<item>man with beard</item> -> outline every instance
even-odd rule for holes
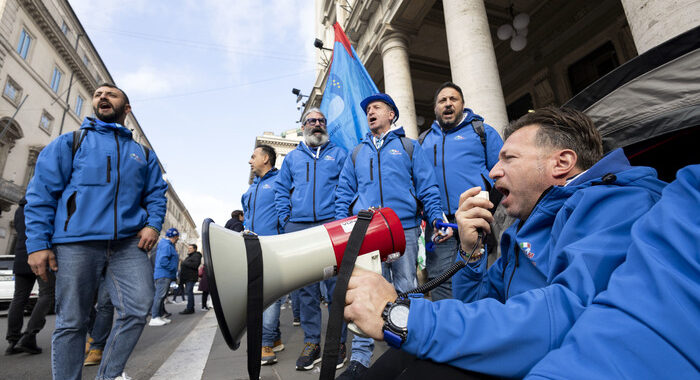
[[[406,248],[402,257],[391,263],[382,263],[383,274],[393,285],[398,292],[407,292],[417,287],[416,268],[419,236],[421,232],[420,223],[420,204],[423,205],[425,217],[432,225],[438,220],[442,220],[443,211],[440,206],[439,190],[433,173],[417,141],[405,137],[403,128],[390,128],[398,119],[399,112],[392,98],[386,94],[375,94],[364,99],[360,104],[366,113],[370,131],[360,144],[354,148],[341,173],[336,200],[336,218],[340,219],[355,214],[361,210],[376,206],[392,208],[400,219],[405,234]],[[340,379],[349,379],[360,378],[369,365],[375,342],[370,338],[355,336],[353,340],[351,361],[346,371],[341,375]]]
[[[127,95],[113,84],[102,84],[95,90],[92,101],[95,118],[86,117],[79,132],[64,133],[43,149],[37,160],[35,173],[27,189],[26,223],[28,263],[37,276],[47,279],[47,267],[56,274],[55,296],[57,317],[52,340],[52,371],[54,379],[81,379],[88,318],[101,276],[118,315],[106,344],[97,377],[108,379],[127,376],[122,371],[141,334],[154,297],[153,272],[147,254],[157,240],[166,211],[166,185],[155,154],[132,139],[132,132],[123,125],[131,109]]]
[[[527,114],[509,125],[504,131],[505,143],[490,174],[504,198],[501,204],[516,221],[503,235],[501,242],[502,256],[487,270],[486,255],[479,255],[483,233],[490,233],[491,201],[476,197],[480,189],[475,186],[462,194],[456,216],[460,238],[460,255],[466,266],[453,277],[454,298],[431,302],[419,294],[400,299],[391,285],[372,272],[356,270],[349,282],[344,315],[370,336],[385,340],[392,348],[368,372],[369,379],[424,378],[426,373],[437,378],[521,378],[550,351],[559,347],[574,323],[591,304],[596,295],[606,289],[611,273],[624,261],[631,242],[632,225],[658,201],[665,185],[651,168],[630,166],[622,150],[618,149],[604,156],[601,137],[591,120],[581,112],[564,108],[547,107]]]
[[[503,144],[502,139],[494,128],[484,123],[484,119],[468,108],[464,108],[464,100],[461,88],[454,83],[446,82],[439,87],[434,98],[436,119],[428,130],[422,133],[419,138],[424,154],[429,160],[434,171],[441,195],[442,207],[451,223],[455,223],[455,213],[458,207],[460,194],[467,189],[477,186],[483,186],[482,174],[486,177],[498,160],[498,154]],[[426,266],[429,280],[437,277],[451,266],[455,261],[459,245],[458,236],[451,237],[435,236],[434,252],[426,254]],[[438,300],[452,297],[452,287],[450,279],[431,291],[431,300]]]
[[[338,179],[347,155],[344,149],[329,141],[324,114],[317,108],[311,108],[302,116],[304,140],[298,144],[297,148],[287,155],[282,165],[275,189],[275,201],[280,223],[284,228],[285,233],[298,231],[320,225],[334,220],[334,194],[338,184]],[[301,326],[304,332],[304,348],[296,363],[296,370],[310,370],[321,360],[320,337],[321,333],[320,282],[298,289]],[[340,354],[337,368],[342,367],[345,361],[345,330],[341,336]],[[330,296],[335,288],[336,277],[324,280]]]

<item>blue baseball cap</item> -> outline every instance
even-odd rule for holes
[[[175,228],[169,228],[166,233],[166,237],[171,238],[171,237],[175,237],[180,235],[178,230]]]
[[[392,98],[387,94],[382,93],[378,93],[370,96],[361,101],[361,106],[364,112],[367,114],[367,107],[371,102],[379,101],[383,102],[391,107],[395,114],[395,116],[392,122],[396,122],[399,117],[399,111]]]

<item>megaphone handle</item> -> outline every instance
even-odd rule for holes
[[[354,322],[349,322],[347,325],[347,329],[351,331],[354,335],[359,336],[365,338],[371,338],[363,332]]]

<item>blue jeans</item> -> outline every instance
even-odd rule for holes
[[[98,349],[103,350],[113,325],[114,308],[103,280],[99,288],[97,302],[95,306],[95,320],[90,335],[93,340],[90,346],[90,349]]]
[[[296,319],[300,319],[300,305],[299,290],[295,290],[290,293],[290,297],[292,302],[292,306],[293,316]]]
[[[305,286],[298,290],[299,294],[300,314],[301,326],[304,332],[304,343],[310,343],[319,344],[320,340],[322,321],[322,312],[320,306],[320,282]],[[321,225],[332,220],[329,219],[317,222],[306,222],[302,223],[288,222],[285,228],[285,233],[290,233],[310,228]],[[332,293],[335,288],[336,278],[331,278],[323,281],[327,287],[329,308],[330,309]],[[346,323],[343,323],[341,334],[341,343],[345,343],[347,332]]]
[[[88,326],[89,314],[104,270],[103,284],[117,312],[117,316],[105,347],[102,360],[97,373],[97,379],[113,379],[121,374],[130,355],[140,336],[146,321],[147,315],[153,301],[153,271],[147,253],[137,247],[140,238],[132,237],[114,241],[90,241],[55,245],[55,251],[58,267],[56,274],[56,326],[52,338],[52,368],[53,378],[57,380],[71,379],[79,380],[82,375],[85,341]]]
[[[195,282],[186,282],[185,285],[185,292],[187,295],[187,305],[186,310],[193,311],[194,311],[194,303],[195,305],[193,289],[194,291]]]
[[[164,300],[167,295],[168,290],[172,281],[170,278],[159,278],[154,280],[155,291],[151,311],[151,317],[153,318],[162,317],[163,304]]]
[[[454,231],[455,236],[444,242],[434,245],[434,252],[430,253],[426,252],[426,268],[428,275],[428,280],[432,280],[444,272],[455,263],[457,253],[459,246],[457,231]],[[439,286],[430,292],[432,301],[452,298],[452,279],[450,278]],[[431,226],[426,226],[426,240],[432,237],[433,230]],[[454,218],[450,218],[449,222],[455,223]]]
[[[397,292],[406,292],[417,287],[416,270],[418,246],[418,239],[421,232],[420,227],[404,229],[406,244],[406,249],[401,258],[391,263],[382,263],[382,269],[383,275],[388,281],[392,282]],[[355,336],[352,342],[352,352],[351,359],[359,362],[369,368],[375,341],[371,338],[366,338]]]
[[[280,308],[282,303],[282,298],[281,298],[268,307],[263,313],[262,345],[263,346],[273,346],[274,342],[281,339],[281,333],[279,327]]]

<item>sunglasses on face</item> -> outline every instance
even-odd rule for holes
[[[317,123],[321,125],[325,125],[326,123],[326,119],[324,118],[307,118],[305,122],[306,125],[313,125]]]

